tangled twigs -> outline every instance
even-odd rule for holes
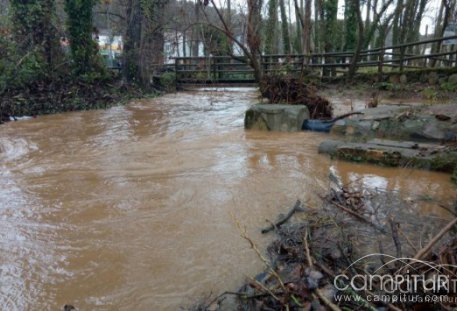
[[[310,251],[308,243],[308,230],[306,230],[305,235],[303,239],[303,242],[307,264],[309,268],[313,268],[313,260]],[[315,291],[316,294],[322,302],[332,310],[335,311],[341,311],[341,310],[338,306],[334,304],[323,295],[319,288],[316,288]]]
[[[260,82],[260,89],[262,96],[268,98],[271,103],[285,103],[306,105],[309,110],[311,119],[332,119],[332,106],[328,100],[317,95],[317,91],[315,87],[311,85],[302,79],[296,78],[289,75],[273,75],[269,74],[264,76]]]

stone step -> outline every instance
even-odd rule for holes
[[[387,166],[403,166],[433,170],[447,172],[452,172],[457,164],[457,151],[445,146],[408,141],[398,141],[376,139],[363,143],[359,143],[330,140],[322,142],[319,147],[319,153],[328,154],[335,158],[357,162],[364,162]]]

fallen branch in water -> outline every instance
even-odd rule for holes
[[[287,292],[287,289],[284,284],[282,280],[274,268],[273,268],[268,259],[264,257],[252,239],[247,235],[246,228],[241,226],[240,222],[233,216],[231,217],[233,217],[240,232],[241,237],[247,241],[255,252],[265,265],[270,271],[272,275],[276,278],[281,288],[284,292]]]
[[[415,259],[419,260],[427,256],[431,250],[432,247],[450,230],[457,224],[457,217],[456,217],[443,228],[431,241],[414,256],[414,260]]]
[[[277,229],[282,225],[288,221],[296,212],[300,212],[304,211],[303,207],[301,207],[301,201],[299,200],[297,200],[293,208],[288,212],[286,216],[285,216],[277,222],[276,223],[272,223],[269,227],[262,229],[260,233],[265,234],[273,230]]]
[[[391,218],[389,218],[389,222],[391,229],[392,237],[396,250],[396,257],[398,258],[402,258],[402,251],[401,244],[399,236],[399,228],[400,224],[396,222]]]
[[[334,123],[339,120],[343,119],[352,115],[364,114],[361,112],[349,112],[351,113],[347,113],[336,117],[330,120],[323,120],[324,123]]]
[[[381,233],[386,234],[386,230],[382,227],[374,223],[357,213],[347,208],[336,202],[332,202],[334,206],[335,206],[348,213],[360,220],[372,226],[381,232]]]

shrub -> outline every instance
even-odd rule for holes
[[[41,54],[35,50],[28,51],[25,55],[20,53],[16,44],[12,41],[6,38],[0,38],[0,95],[8,88],[20,88],[46,75],[46,64],[43,62]]]
[[[424,98],[428,100],[436,100],[438,96],[438,92],[432,87],[425,87],[427,88],[423,89],[421,93]]]
[[[164,72],[160,77],[160,84],[164,91],[168,92],[172,92],[176,90],[176,74],[173,72]]]
[[[440,85],[440,86],[442,90],[450,92],[453,92],[457,90],[457,83],[449,82],[445,82]]]

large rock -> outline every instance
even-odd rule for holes
[[[291,105],[269,104],[258,104],[253,106],[246,111],[244,124],[246,129],[252,129],[274,131],[286,131],[290,132],[295,131],[300,131],[304,120],[309,119],[309,113],[308,108],[304,105]]]

